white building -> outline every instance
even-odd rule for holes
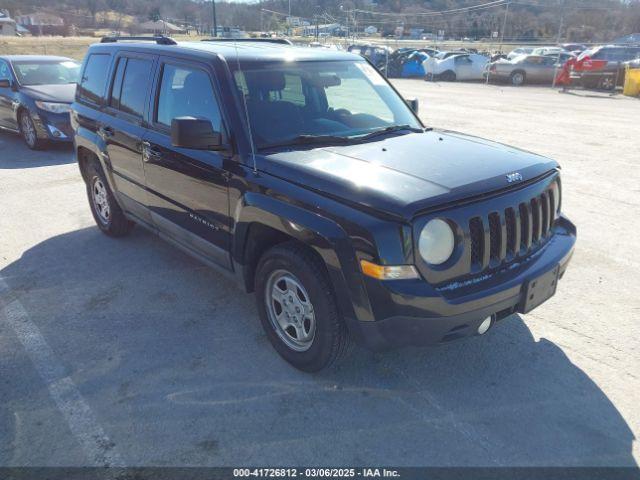
[[[41,12],[36,13],[26,15],[20,15],[16,17],[16,22],[21,25],[26,26],[36,26],[40,27],[45,26],[64,26],[64,21],[61,17],[52,14]]]
[[[5,13],[0,11],[0,35],[7,36],[15,36],[17,31],[16,21],[12,19]]]

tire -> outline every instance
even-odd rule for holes
[[[615,89],[615,80],[612,76],[606,75],[605,74],[598,82],[597,87],[602,90],[610,91]]]
[[[522,71],[515,71],[511,73],[510,77],[510,81],[513,86],[521,86],[525,84],[526,80],[526,73]]]
[[[37,130],[29,111],[23,110],[19,116],[19,127],[21,135],[27,147],[33,150],[41,150],[45,145],[45,141],[39,138],[38,137]]]
[[[291,241],[274,247],[266,252],[260,260],[256,270],[255,281],[256,300],[262,325],[268,338],[275,349],[283,358],[297,369],[307,372],[316,372],[339,362],[350,349],[351,342],[347,329],[339,312],[333,290],[325,272],[325,265],[303,245]]]
[[[107,181],[102,168],[97,160],[93,159],[88,161],[86,168],[86,186],[88,198],[92,214],[96,223],[102,232],[112,237],[123,237],[130,233],[135,224],[126,218],[123,212],[117,203]]]
[[[448,70],[446,71],[440,75],[440,79],[443,81],[453,82],[456,81],[456,73],[450,70]]]

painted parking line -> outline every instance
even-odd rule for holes
[[[7,283],[0,276],[0,297],[4,304],[0,310],[0,322],[5,323],[10,327],[17,337],[46,385],[50,395],[63,415],[71,431],[89,460],[91,466],[125,466],[121,456],[99,423],[95,415],[62,365],[58,360],[37,327],[31,320],[28,313],[19,300],[15,299]]]

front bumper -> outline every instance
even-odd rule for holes
[[[382,282],[367,278],[365,282],[372,308],[376,315],[376,321],[362,321],[347,319],[350,332],[357,342],[373,350],[379,350],[410,345],[418,346],[439,344],[478,334],[478,327],[488,317],[493,317],[494,322],[515,313],[523,313],[527,283],[554,269],[559,268],[558,278],[562,277],[572,256],[576,238],[576,227],[562,215],[558,220],[555,234],[542,248],[518,263],[505,265],[501,270],[464,281],[450,283],[436,288],[421,279]]]
[[[71,126],[70,117],[70,113],[54,113],[48,112],[38,109],[37,114],[32,115],[36,127],[37,133],[39,138],[57,142],[73,142],[73,134]]]

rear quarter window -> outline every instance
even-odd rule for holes
[[[97,104],[101,103],[105,93],[108,76],[108,72],[111,60],[110,54],[90,54],[87,59],[85,67],[77,89],[77,99],[87,101],[91,103]]]
[[[148,85],[152,71],[153,63],[151,60],[136,58],[126,58],[122,57],[119,62],[113,89],[111,97],[110,104],[121,111],[137,117],[142,117],[144,112],[148,91]]]

